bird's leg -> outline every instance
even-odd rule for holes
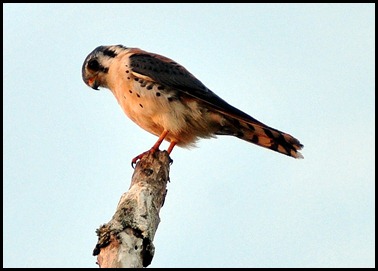
[[[145,155],[149,153],[153,153],[159,149],[159,147],[163,141],[164,139],[167,135],[169,131],[168,130],[164,130],[157,141],[156,142],[152,147],[150,150],[144,152],[133,158],[131,164],[133,168],[136,164],[136,162],[142,158]],[[171,149],[172,151],[173,147],[173,145]]]
[[[177,143],[178,142],[172,141],[169,146],[167,150],[167,151],[169,155],[172,151],[174,147]]]
[[[167,150],[167,151],[169,155],[172,151],[174,147],[177,143],[178,142],[172,141],[171,142]],[[170,162],[171,165],[173,162],[173,161],[169,156]]]

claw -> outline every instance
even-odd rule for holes
[[[152,151],[153,151],[152,149],[148,151],[146,151],[140,154],[132,159],[131,164],[131,165],[134,170],[137,163],[142,157],[146,155]]]
[[[132,159],[131,164],[132,168],[136,169],[135,168],[135,167],[138,161],[139,160],[144,156],[149,153],[153,153],[158,150],[160,145],[167,135],[169,131],[168,130],[164,130],[157,141],[156,142],[151,149],[147,151],[140,154]],[[167,151],[169,155],[171,153],[176,143],[175,141],[171,141],[171,142]],[[170,164],[174,163],[173,162],[173,161],[170,157]]]
[[[137,163],[132,160],[131,165],[134,170],[136,165],[136,164]]]

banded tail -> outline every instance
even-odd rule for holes
[[[299,159],[304,158],[302,154],[298,151],[304,147],[299,141],[299,140],[288,134],[280,131],[276,129],[270,127],[254,119],[252,119],[249,121],[242,119],[238,119],[228,116],[224,116],[227,121],[226,125],[221,127],[221,129],[216,133],[219,135],[231,135],[265,148]]]

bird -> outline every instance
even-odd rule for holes
[[[229,135],[288,156],[295,158],[304,158],[300,151],[303,147],[299,140],[289,134],[268,126],[227,102],[207,87],[183,66],[170,58],[134,47],[128,47],[120,45],[100,45],[87,55],[82,66],[82,78],[85,84],[95,90],[103,88],[111,91],[127,116],[144,130],[158,137],[154,145],[149,149],[133,158],[132,167],[146,154],[156,152],[164,140],[169,142],[168,152],[169,156],[175,146],[186,148],[194,147],[198,140],[214,138],[223,135]]]

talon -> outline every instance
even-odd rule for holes
[[[140,160],[139,156],[141,156],[139,155],[135,157],[134,157],[131,162],[131,165],[134,170],[135,168],[135,167],[137,163],[138,160]]]
[[[135,168],[137,161],[141,159],[144,155],[151,153],[154,153],[159,150],[159,147],[169,132],[168,130],[164,130],[157,141],[156,142],[152,147],[151,149],[147,151],[140,154],[132,159],[131,164],[132,168]],[[167,151],[169,155],[171,153],[174,147],[177,143],[178,142],[172,141],[171,142]],[[173,162],[173,161],[169,156],[169,160],[170,166]]]
[[[135,167],[138,161],[139,160],[144,156],[148,154],[148,153],[152,151],[152,149],[148,151],[146,151],[140,154],[132,159],[131,164],[132,168],[136,169],[135,168]]]
[[[132,168],[135,169],[136,163],[137,162],[132,161],[131,164]]]

